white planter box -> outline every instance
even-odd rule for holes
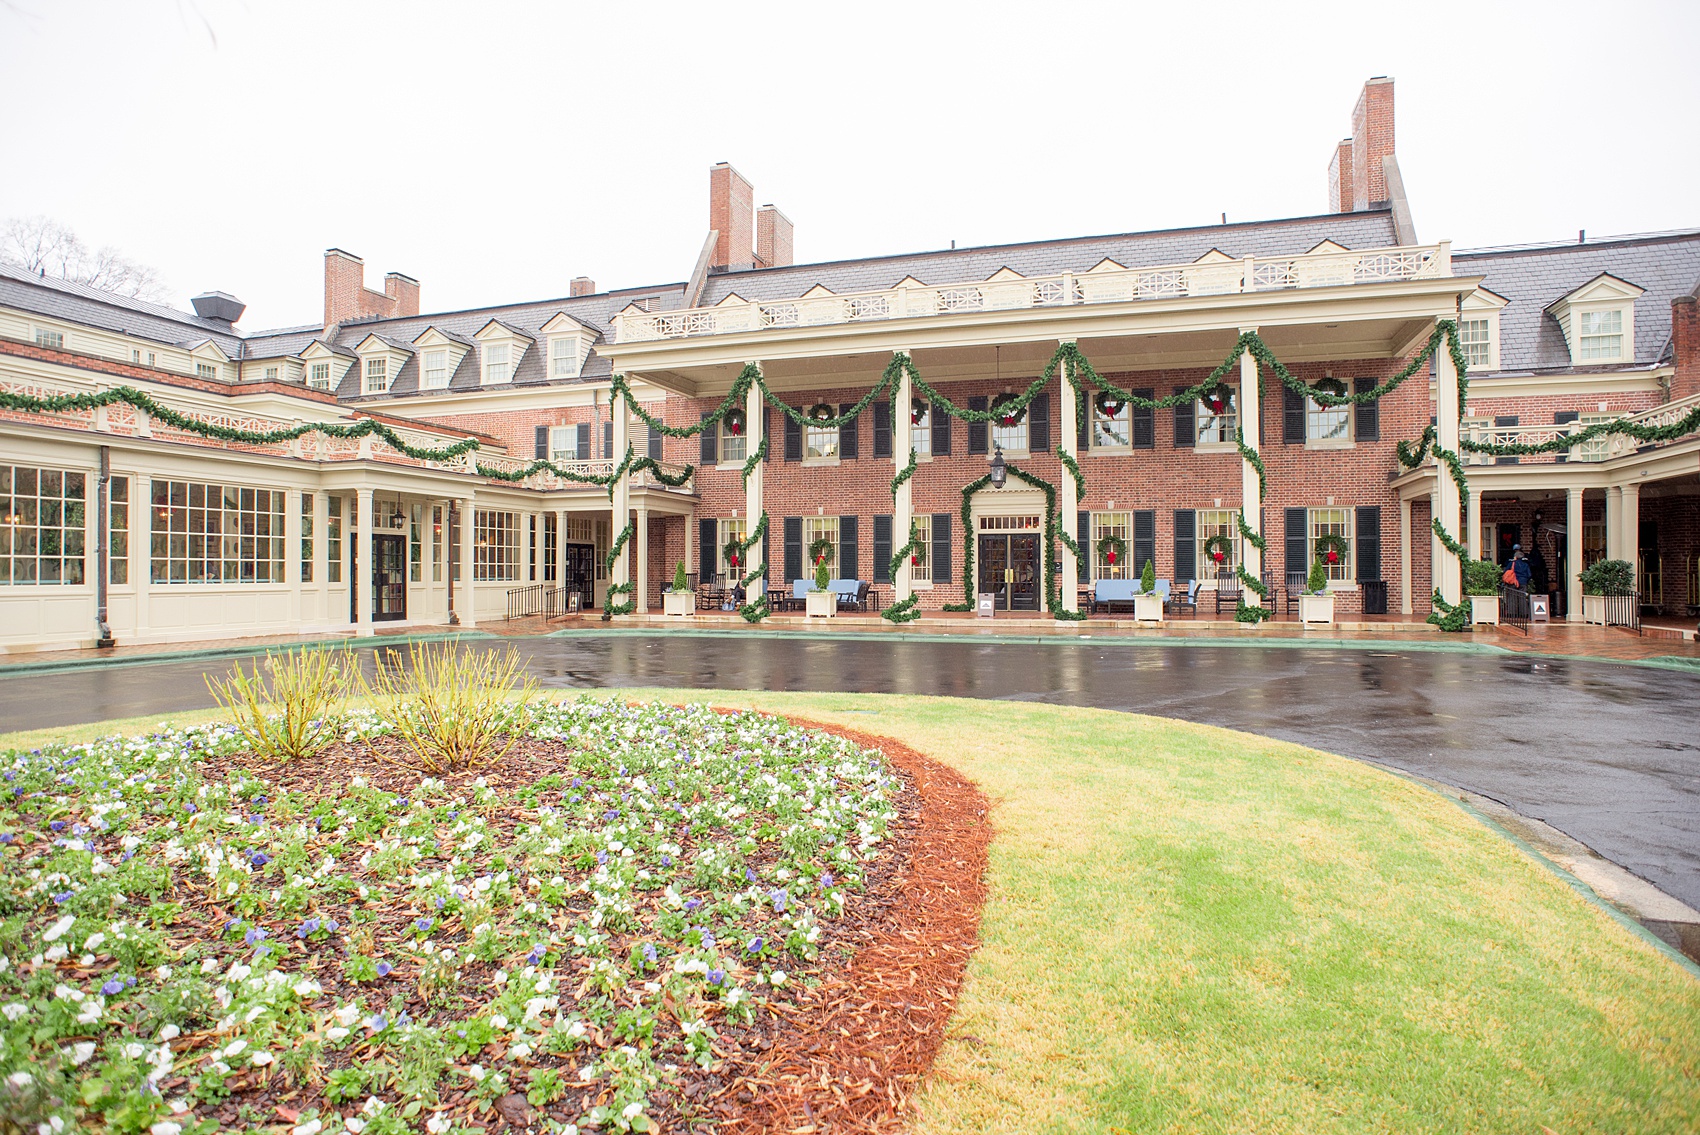
[[[807,617],[832,617],[836,615],[837,599],[837,593],[830,591],[811,591],[806,594],[806,605],[805,612]]]
[[[1135,594],[1134,601],[1134,611],[1136,620],[1144,622],[1161,622],[1163,618],[1163,606],[1161,594]]]
[[[1469,599],[1471,608],[1471,624],[1481,624],[1496,625],[1500,622],[1499,611],[1499,595],[1470,595]]]
[[[1321,595],[1300,595],[1299,600],[1299,611],[1301,622],[1306,623],[1333,624],[1334,620],[1334,597],[1331,593]]]
[[[693,616],[695,611],[695,594],[689,591],[677,592],[669,590],[663,593],[664,614],[668,616]]]
[[[1604,603],[1604,596],[1584,594],[1582,598],[1582,621],[1589,624],[1604,625],[1605,620]]]

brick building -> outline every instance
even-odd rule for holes
[[[793,223],[726,163],[710,169],[709,230],[685,280],[605,292],[583,277],[566,281],[562,299],[422,315],[420,283],[397,272],[371,290],[358,256],[327,250],[322,323],[265,332],[238,331],[241,302],[213,291],[185,313],[0,266],[0,391],[39,397],[138,389],[161,413],[125,401],[46,412],[1,408],[0,650],[358,627],[389,619],[435,624],[502,617],[517,588],[562,589],[587,609],[629,578],[639,612],[655,609],[678,561],[701,582],[747,571],[725,553],[765,513],[768,538],[748,553],[777,593],[811,572],[811,552],[830,551],[834,577],[864,580],[889,603],[915,594],[924,613],[984,592],[1005,610],[1074,609],[1093,580],[1135,576],[1147,560],[1176,592],[1199,580],[1204,612],[1239,567],[1285,594],[1324,548],[1345,548],[1326,568],[1337,611],[1426,615],[1434,588],[1455,600],[1459,569],[1429,530],[1433,516],[1490,558],[1523,544],[1560,612],[1580,607],[1576,568],[1603,555],[1634,561],[1646,605],[1680,613],[1700,601],[1700,439],[1690,436],[1643,447],[1604,437],[1541,456],[1469,458],[1467,496],[1430,462],[1405,470],[1394,451],[1434,421],[1442,444],[1549,441],[1603,420],[1678,421],[1700,401],[1700,231],[1466,252],[1418,239],[1395,157],[1392,80],[1371,79],[1327,168],[1327,211],[1316,216],[795,265]],[[1242,345],[1248,331],[1310,389],[1364,394],[1405,370],[1445,320],[1458,320],[1471,385],[1460,406],[1447,352],[1371,402],[1336,407],[1286,387]],[[1068,361],[1008,420],[962,421],[922,394],[911,373],[955,406],[981,412],[1028,391],[1068,343],[1111,384],[1153,401],[1192,389],[1225,364],[1220,388],[1151,409],[1064,381]],[[752,366],[761,377],[735,415],[690,438],[650,432],[614,392],[618,373],[646,412],[672,426],[696,425],[714,413]],[[254,432],[313,422],[331,429],[283,440],[206,436],[187,420]],[[605,477],[629,449],[658,463],[606,487],[573,479]],[[895,382],[851,420],[835,422],[884,377],[898,358]],[[336,436],[379,421],[415,455],[379,435]],[[629,522],[636,537],[610,564],[608,551]],[[424,457],[469,437],[475,452]],[[891,570],[911,531],[922,548]],[[912,449],[918,468],[894,494]],[[1058,449],[1078,461],[1078,486]]]

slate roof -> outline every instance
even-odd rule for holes
[[[14,263],[0,261],[0,305],[11,307],[177,347],[187,341],[212,338],[230,358],[242,358],[243,336],[232,331],[229,325],[148,301],[122,296],[77,283],[37,273]]]
[[[1668,353],[1671,334],[1670,301],[1693,290],[1700,279],[1700,230],[1608,238],[1580,244],[1549,244],[1453,252],[1452,264],[1455,275],[1485,275],[1483,286],[1510,300],[1500,313],[1500,350],[1501,372],[1571,367],[1571,355],[1556,318],[1546,309],[1558,299],[1605,272],[1645,289],[1634,305],[1634,366],[1658,364]],[[1590,365],[1587,370],[1613,369]]]

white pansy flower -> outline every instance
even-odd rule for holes
[[[71,915],[65,915],[56,921],[43,935],[45,941],[50,942],[56,941],[70,930],[76,919]]]
[[[27,1015],[29,1011],[28,1005],[20,1002],[12,1002],[0,1008],[0,1012],[10,1021],[15,1022]]]
[[[71,1055],[73,1063],[80,1066],[89,1060],[92,1056],[96,1047],[95,1042],[78,1042],[72,1046]]]
[[[324,1125],[317,1119],[313,1119],[297,1125],[291,1129],[291,1135],[318,1135]]]

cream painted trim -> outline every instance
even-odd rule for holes
[[[1581,374],[1546,375],[1523,373],[1471,376],[1469,403],[1503,397],[1524,398],[1541,395],[1613,395],[1644,392],[1661,392],[1674,376],[1674,367],[1661,366],[1642,370]],[[1432,379],[1428,388],[1431,400],[1436,396]]]

